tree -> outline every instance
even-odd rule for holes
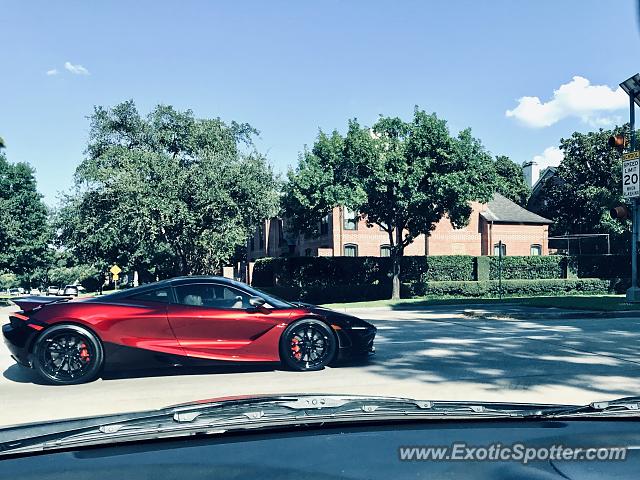
[[[132,270],[146,271],[152,277],[167,277],[180,274],[211,273],[220,269],[246,240],[259,221],[275,213],[278,201],[277,182],[264,157],[253,148],[252,137],[258,132],[248,125],[232,122],[229,126],[219,119],[196,119],[191,111],[180,112],[169,106],[158,105],[146,118],[140,115],[131,100],[109,109],[97,107],[91,118],[90,138],[86,157],[76,170],[74,191],[65,197],[57,218],[60,235],[59,240],[80,263],[95,266],[104,271],[107,265],[115,263]]]
[[[4,153],[0,151],[0,272],[7,271],[17,276],[21,283],[30,286],[31,276],[35,270],[48,263],[50,252],[48,248],[51,238],[51,231],[48,219],[48,212],[41,196],[38,192],[33,169],[26,163],[9,163]]]
[[[497,192],[508,198],[521,206],[526,206],[527,200],[531,193],[531,189],[527,184],[521,167],[511,160],[509,157],[500,155],[495,157],[495,166],[498,179]]]
[[[471,212],[470,201],[488,201],[495,191],[496,176],[494,163],[479,141],[471,136],[470,130],[464,130],[456,137],[451,136],[445,121],[416,108],[412,121],[406,122],[398,118],[382,117],[370,128],[363,127],[355,120],[350,121],[347,134],[343,138],[336,130],[330,135],[321,132],[311,151],[306,151],[301,155],[298,167],[289,172],[283,203],[284,212],[294,230],[312,235],[317,233],[318,219],[336,206],[345,206],[360,213],[369,224],[377,224],[388,234],[391,253],[392,299],[400,298],[400,261],[405,249],[418,235],[430,233],[441,218],[447,216],[456,228],[467,224]]]
[[[585,133],[574,132],[571,137],[560,141],[560,147],[564,154],[564,158],[557,169],[555,178],[543,186],[546,192],[546,204],[540,214],[555,221],[550,230],[553,235],[583,234],[592,233],[607,233],[611,235],[611,243],[613,251],[624,251],[629,249],[630,221],[621,222],[610,219],[609,210],[624,201],[621,186],[621,154],[607,146],[607,140],[610,135],[624,132],[624,127]]]

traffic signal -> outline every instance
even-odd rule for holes
[[[623,221],[631,218],[631,213],[629,209],[626,205],[621,205],[616,207],[615,207],[610,210],[610,215],[612,219],[617,220]]]
[[[628,145],[628,141],[625,135],[620,134],[616,135],[613,135],[608,138],[608,143],[609,147],[614,148],[621,153]]]

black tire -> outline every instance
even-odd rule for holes
[[[89,382],[95,379],[101,371],[104,361],[104,351],[101,343],[94,333],[82,326],[67,324],[59,324],[44,331],[41,336],[37,339],[33,349],[33,366],[37,373],[48,383],[58,385],[69,385]]]
[[[301,319],[288,326],[283,333],[280,340],[280,355],[282,363],[290,369],[298,371],[314,371],[322,369],[334,360],[337,350],[337,338],[329,326],[320,321],[312,319]]]

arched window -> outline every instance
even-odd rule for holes
[[[355,244],[345,244],[343,248],[343,252],[344,256],[349,257],[357,257],[358,255],[358,246]]]

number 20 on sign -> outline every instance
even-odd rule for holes
[[[640,152],[636,151],[637,152],[629,152],[623,156],[623,186],[623,195],[626,197],[636,197],[640,196]]]

